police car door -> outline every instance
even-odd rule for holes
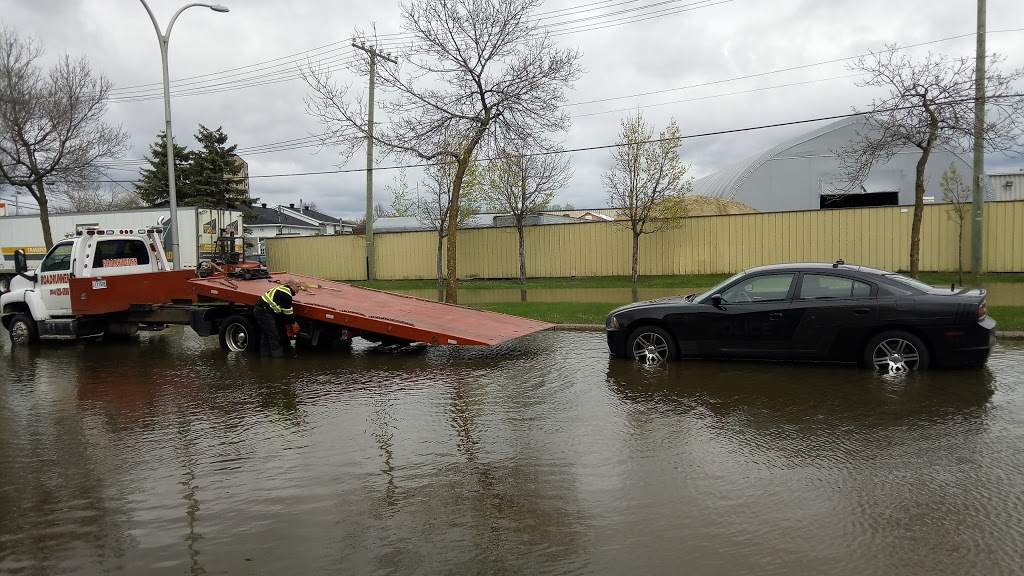
[[[42,300],[50,316],[68,316],[72,314],[69,282],[72,262],[73,241],[64,241],[53,246],[38,268],[38,284]]]

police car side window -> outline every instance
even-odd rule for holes
[[[765,275],[742,281],[726,290],[722,295],[723,302],[737,304],[744,303],[781,301],[786,300],[795,274],[788,273],[786,274]]]

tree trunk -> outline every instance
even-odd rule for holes
[[[490,111],[486,111],[483,126],[477,129],[473,137],[461,152],[458,158],[457,169],[452,185],[451,194],[449,200],[449,209],[447,235],[448,240],[447,253],[447,277],[445,287],[445,303],[458,304],[457,269],[457,229],[460,213],[460,195],[463,181],[476,146],[480,141],[486,131],[490,118]]]
[[[915,191],[915,200],[912,225],[910,252],[910,276],[917,279],[920,272],[920,240],[923,216],[925,188],[925,168],[931,149],[930,144],[922,150],[922,155],[917,164],[916,168]]]
[[[36,199],[40,213],[40,220],[43,232],[45,246],[47,251],[53,246],[52,234],[48,210],[48,201],[46,197],[45,189],[42,181],[37,181],[35,190],[29,187],[30,193]]]
[[[631,280],[632,283],[636,283],[638,276],[638,266],[639,242],[640,234],[633,232],[632,253]]]
[[[444,275],[443,272],[442,255],[444,248],[444,235],[440,233],[438,235],[438,242],[436,256],[436,263],[437,281],[439,287],[443,284]]]
[[[462,183],[469,162],[460,157],[449,200],[449,210],[447,228],[448,243],[447,248],[447,276],[445,286],[445,303],[458,304],[457,283],[457,228],[459,216],[459,201]]]
[[[525,233],[523,221],[520,219],[517,223],[519,260],[519,281],[521,284],[525,284],[526,274],[526,267],[525,250],[524,235]]]

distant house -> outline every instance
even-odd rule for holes
[[[290,203],[288,207],[278,206],[285,213],[293,217],[311,224],[315,224],[319,229],[321,235],[330,235],[349,234],[353,233],[354,225],[343,221],[342,219],[331,216],[313,209],[306,205],[300,203],[300,207],[297,208],[294,203]]]
[[[257,218],[246,220],[244,228],[247,241],[253,245],[250,253],[265,254],[265,239],[280,236],[311,236],[320,235],[320,226],[306,219],[297,218],[281,207],[270,208],[264,203],[251,209],[255,214]]]
[[[374,233],[383,232],[398,232],[432,230],[432,226],[423,223],[415,217],[409,216],[401,217],[380,217],[374,220],[373,229]],[[511,214],[484,213],[472,216],[459,228],[510,227],[515,225]],[[578,218],[546,213],[528,215],[524,220],[525,225],[530,226],[551,224],[580,223],[585,222]]]

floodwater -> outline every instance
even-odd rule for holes
[[[459,303],[466,305],[507,302],[580,302],[627,303],[658,298],[685,295],[695,293],[704,293],[711,286],[699,288],[588,288],[539,289],[459,289]],[[994,283],[986,286],[988,303],[991,306],[1024,306],[1024,283]],[[435,289],[399,289],[391,291],[432,300],[443,300],[443,293]]]
[[[178,328],[125,343],[90,342],[12,350],[0,343],[0,574],[850,574],[1020,574],[1024,542],[1024,345],[1002,341],[985,370],[890,377],[845,367],[689,362],[650,368],[609,358],[601,333],[543,332],[487,350],[444,347],[394,354],[359,346],[351,353],[320,354],[297,350],[278,361],[222,353],[215,342]]]

